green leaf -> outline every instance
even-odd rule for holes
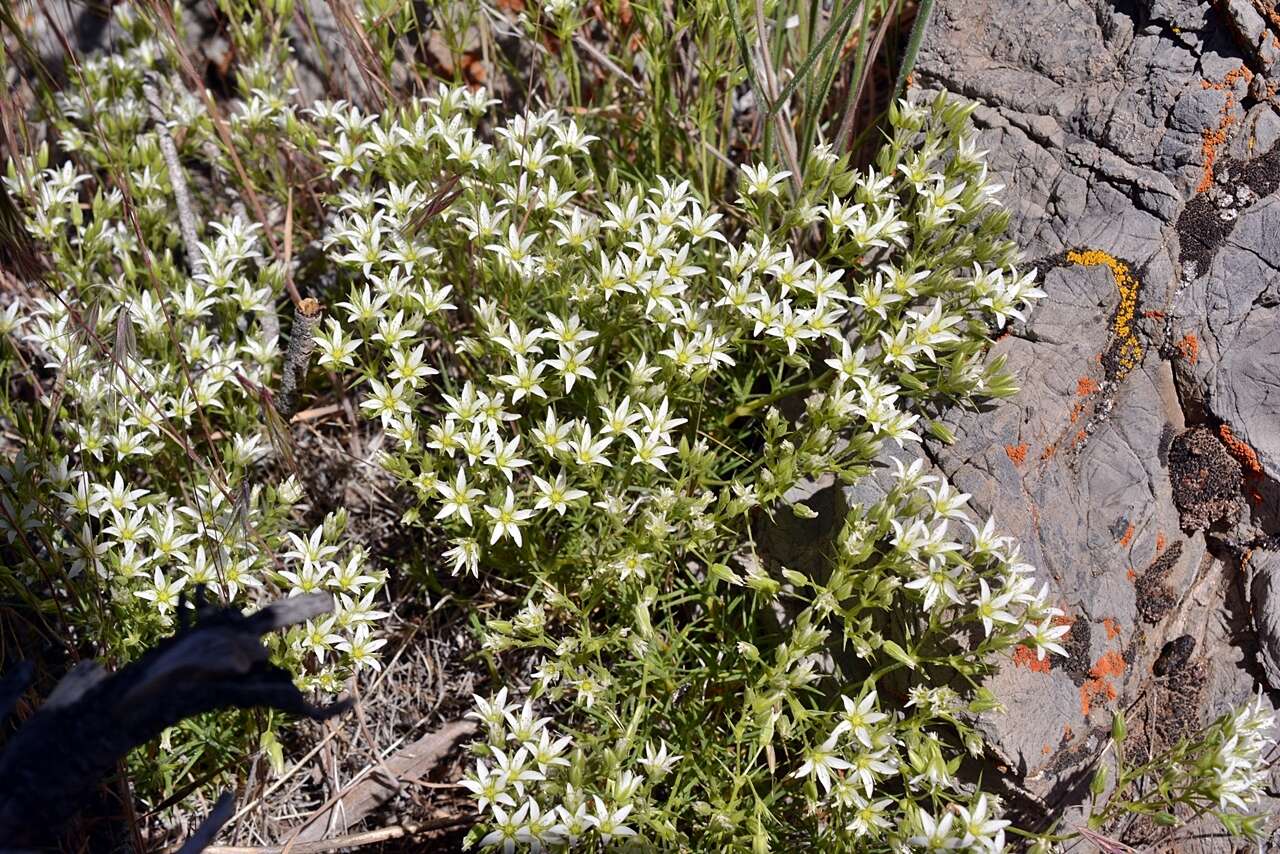
[[[757,77],[751,59],[750,48],[746,38],[736,0],[728,0],[729,15],[734,33],[746,72],[754,94],[762,107],[770,107],[769,102]]]
[[[1119,744],[1124,742],[1126,735],[1126,730],[1123,713],[1116,712],[1113,717],[1111,736],[1113,741]]]
[[[1105,791],[1107,780],[1107,773],[1105,767],[1099,767],[1092,779],[1090,785],[1090,792],[1095,798],[1101,795]]]
[[[803,60],[791,79],[779,94],[776,100],[769,106],[765,118],[772,118],[775,113],[785,105],[817,61],[825,54],[827,48],[839,32],[841,36],[840,43],[842,44],[855,12],[865,7],[865,2],[850,3],[832,18],[831,25],[818,44]]]
[[[884,640],[881,648],[890,656],[913,670],[918,666],[917,660],[903,649],[900,645],[893,641],[889,640]]]
[[[914,67],[924,32],[932,15],[934,0],[920,0],[916,16],[895,85],[894,92],[896,98],[904,91],[907,79]]]

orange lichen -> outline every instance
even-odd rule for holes
[[[1157,556],[1164,551],[1167,541],[1166,534],[1162,531],[1158,531],[1156,539],[1156,548]]]
[[[1063,739],[1068,740],[1072,739],[1074,735],[1074,731],[1070,724],[1064,724],[1063,731]]]
[[[1052,458],[1056,452],[1058,443],[1054,442],[1044,448],[1040,456],[1042,461]]]
[[[1065,255],[1069,262],[1087,267],[1104,266],[1111,270],[1120,298],[1112,324],[1112,331],[1116,341],[1114,353],[1114,377],[1107,376],[1119,381],[1141,362],[1143,355],[1143,348],[1134,330],[1133,325],[1137,309],[1140,283],[1127,264],[1107,253],[1097,250],[1072,250]]]
[[[1121,546],[1128,546],[1132,540],[1135,530],[1134,525],[1130,522],[1125,531],[1118,541]]]
[[[1112,650],[1103,654],[1090,670],[1090,678],[1080,688],[1082,714],[1088,716],[1094,703],[1100,700],[1107,702],[1115,700],[1119,694],[1109,679],[1123,676],[1126,666],[1125,661],[1118,652]]]
[[[1029,447],[1027,443],[1022,443],[1017,445],[1006,445],[1004,449],[1007,456],[1015,465],[1020,465],[1025,461]]]
[[[1015,649],[1012,657],[1015,665],[1038,673],[1049,673],[1051,665],[1047,655],[1043,658],[1038,658],[1035,651],[1023,644],[1019,644]]]
[[[1042,745],[1042,755],[1046,756],[1052,754],[1052,747],[1048,744]]]
[[[1179,340],[1176,346],[1179,354],[1183,359],[1193,365],[1197,363],[1199,354],[1200,344],[1197,336],[1193,332],[1188,332],[1183,338]]]
[[[1257,485],[1264,474],[1264,469],[1257,455],[1256,451],[1245,442],[1234,435],[1229,425],[1223,423],[1219,428],[1219,435],[1228,452],[1240,462],[1245,480],[1245,484],[1249,491],[1249,497],[1255,505],[1262,505],[1264,498]]]
[[[1119,652],[1112,650],[1103,654],[1090,671],[1090,675],[1096,678],[1117,677],[1123,675],[1127,665]]]
[[[1120,626],[1118,625],[1117,621],[1111,618],[1104,618],[1102,622],[1106,633],[1107,639],[1111,640],[1117,637],[1121,632]]]
[[[1081,397],[1087,397],[1097,391],[1099,387],[1097,383],[1088,376],[1085,376],[1078,379],[1077,384],[1077,395]]]
[[[1218,126],[1213,129],[1205,129],[1202,133],[1202,177],[1196,188],[1196,192],[1204,192],[1212,185],[1214,170],[1221,146],[1227,141],[1230,127],[1236,122],[1232,112],[1238,103],[1233,90],[1236,82],[1242,79],[1247,83],[1252,81],[1253,74],[1246,66],[1242,65],[1226,74],[1220,84],[1202,80],[1202,88],[1226,92],[1226,99],[1222,108]]]
[[[1126,578],[1131,582],[1135,582],[1138,576],[1136,571],[1133,567],[1129,567],[1126,572]]]
[[[1166,316],[1165,312],[1157,310],[1149,310],[1142,312],[1142,317],[1148,319],[1164,319]]]
[[[1240,462],[1246,476],[1260,477],[1264,471],[1255,451],[1245,442],[1234,436],[1233,432],[1229,425],[1223,423],[1219,428],[1220,437],[1228,452]]]

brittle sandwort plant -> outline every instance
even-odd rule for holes
[[[960,100],[894,101],[873,164],[853,165],[843,113],[825,106],[842,85],[856,108],[858,75],[842,76],[850,49],[866,64],[895,5],[788,11],[786,4],[688,4],[690,30],[668,31],[658,8],[605,4],[604,20],[567,1],[512,12],[477,3],[446,4],[431,18],[458,80],[442,85],[420,52],[427,24],[407,5],[334,3],[346,52],[348,92],[304,100],[285,30],[298,24],[292,3],[250,4],[220,3],[238,59],[230,97],[218,103],[191,79],[180,6],[118,7],[114,51],[78,63],[70,86],[45,96],[52,145],[12,157],[5,182],[50,262],[44,282],[5,290],[3,420],[26,446],[3,467],[4,589],[39,632],[77,652],[128,659],[166,629],[187,590],[201,584],[229,603],[324,589],[337,597],[336,615],[285,634],[274,652],[302,673],[303,687],[329,693],[380,663],[387,565],[346,542],[344,510],[302,529],[287,414],[320,398],[360,413],[381,441],[375,462],[401,486],[403,523],[430,529],[429,582],[398,585],[406,597],[446,588],[472,619],[493,688],[474,702],[482,729],[463,781],[480,811],[470,840],[484,847],[632,846],[676,850],[1000,850],[1014,833],[1043,848],[1065,838],[1015,829],[960,766],[986,749],[973,717],[999,711],[983,680],[1016,650],[1041,660],[1063,652],[1054,598],[994,519],[977,518],[964,495],[923,462],[922,440],[954,441],[940,413],[1017,393],[990,340],[1044,296],[1004,235],[1008,221]],[[1126,784],[1222,766],[1218,789],[1166,787],[1251,832],[1267,719],[1260,706],[1159,766],[1126,771]],[[172,731],[132,767],[148,803],[198,787],[260,746],[280,760],[274,721],[214,720]],[[812,575],[756,543],[762,524],[815,515],[795,487],[817,478],[848,486],[887,466],[884,488],[836,520]],[[514,91],[463,82],[469,52],[500,68],[513,40],[537,60]],[[705,65],[692,83],[662,65],[674,55]],[[731,106],[750,89],[758,112],[751,128]]]

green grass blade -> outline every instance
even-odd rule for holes
[[[934,5],[934,0],[920,0],[919,8],[912,29],[902,64],[899,69],[894,91],[894,97],[900,97],[905,88],[906,81],[914,67],[925,30],[930,19]]]
[[[803,60],[776,100],[769,108],[766,118],[770,118],[787,102],[815,64],[825,55],[827,49],[838,33],[843,33],[847,24],[852,21],[854,13],[863,7],[863,2],[852,2],[840,10],[840,11],[818,44]]]
[[[736,0],[728,0],[727,4],[736,41],[753,91],[762,106],[769,108],[769,116],[773,112],[769,101],[756,75],[751,58],[750,48],[743,27]]]

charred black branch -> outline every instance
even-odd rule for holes
[[[180,628],[177,634],[120,671],[110,675],[97,664],[82,661],[65,676],[37,712],[13,735],[0,758],[0,846],[35,846],[55,840],[69,820],[91,799],[99,782],[115,770],[120,759],[183,719],[214,710],[265,706],[318,721],[348,709],[348,701],[320,707],[309,704],[295,686],[289,672],[270,663],[259,637],[270,631],[309,619],[332,609],[332,598],[324,593],[286,599],[247,617],[234,609],[204,609],[193,626]],[[0,683],[0,712],[20,694],[30,675],[23,665]]]

